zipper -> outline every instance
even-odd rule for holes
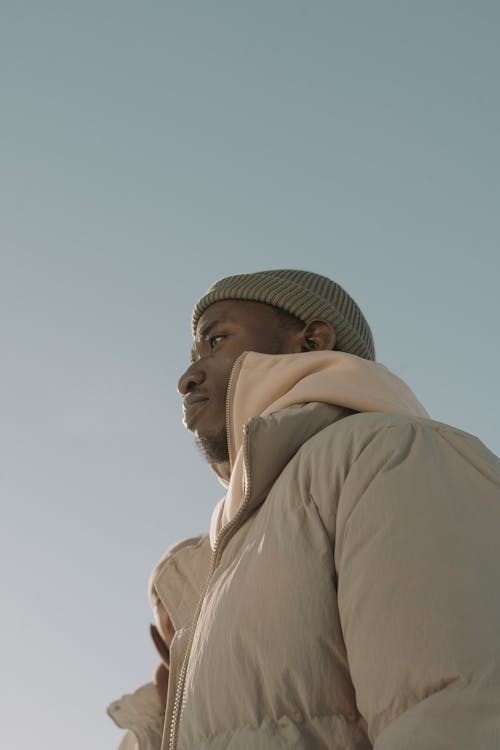
[[[248,425],[244,426],[242,447],[243,453],[243,469],[244,491],[243,498],[237,513],[228,523],[219,530],[211,556],[209,570],[206,582],[198,601],[181,669],[176,687],[176,694],[172,712],[169,735],[168,750],[176,750],[179,730],[186,675],[195,633],[204,600],[213,575],[218,564],[223,550],[229,540],[237,529],[237,525],[241,518],[247,506],[251,492],[251,482],[248,467]],[[243,353],[236,361],[232,369],[227,388],[226,415],[226,427],[228,438],[228,448],[230,453],[233,446],[229,444],[231,432],[230,428],[231,424],[232,398],[231,390],[234,379],[241,369],[246,353]]]

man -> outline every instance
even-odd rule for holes
[[[233,276],[215,283],[194,307],[192,362],[178,382],[184,406],[184,423],[228,490],[214,512],[209,535],[186,541],[166,554],[152,577],[151,592],[158,614],[153,636],[163,659],[154,681],[108,709],[119,725],[130,729],[121,747],[160,750],[276,748],[355,750],[499,750],[500,739],[500,462],[475,438],[449,426],[433,422],[407,386],[375,360],[371,331],[358,306],[336,282],[310,272],[283,270]]]

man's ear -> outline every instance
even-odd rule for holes
[[[335,347],[336,335],[334,327],[330,322],[323,320],[314,320],[307,324],[301,333],[301,351],[305,352],[327,350],[331,350]]]

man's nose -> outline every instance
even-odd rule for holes
[[[183,373],[178,382],[178,391],[180,395],[184,396],[191,392],[195,387],[202,384],[205,379],[205,374],[199,363],[195,362],[189,366],[189,368]]]

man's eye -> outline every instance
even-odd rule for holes
[[[210,350],[214,350],[219,341],[223,339],[225,337],[222,335],[216,335],[209,337],[209,346]]]

